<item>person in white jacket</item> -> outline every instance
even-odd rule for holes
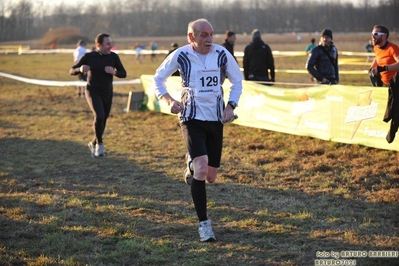
[[[185,180],[191,187],[191,192],[194,205],[199,221],[199,229],[200,241],[205,242],[216,241],[211,225],[211,221],[207,216],[207,202],[205,180],[213,184],[220,166],[223,140],[223,127],[225,123],[234,119],[234,112],[242,92],[242,82],[243,76],[235,59],[223,46],[213,43],[214,30],[210,22],[205,19],[199,19],[188,23],[187,37],[189,44],[181,47],[168,56],[158,68],[154,76],[154,89],[157,97],[169,104],[171,113],[178,115],[184,141],[187,149],[186,160],[187,167],[184,173]],[[167,78],[173,74],[177,69],[180,73],[181,81],[181,99],[175,99],[169,94],[165,85]],[[227,76],[232,85],[229,92],[229,99],[226,105],[224,101],[222,84]]]
[[[87,53],[86,46],[86,42],[83,40],[78,40],[77,44],[77,48],[74,50],[73,55],[74,64],[77,64],[79,61],[83,56],[83,55]],[[77,86],[77,97],[80,98],[84,98],[85,96],[85,92],[86,86]],[[87,73],[80,73],[78,76],[79,81],[87,81]]]

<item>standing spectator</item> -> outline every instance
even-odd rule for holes
[[[373,39],[370,39],[366,45],[364,45],[364,49],[368,52],[370,52],[370,53],[374,51]]]
[[[316,48],[315,39],[315,38],[311,38],[310,44],[306,46],[305,50],[308,56],[309,55],[311,51],[315,46]],[[314,82],[314,78],[311,74],[310,77],[310,78],[312,82]]]
[[[93,123],[95,135],[93,140],[88,143],[92,158],[104,157],[104,150],[103,135],[111,109],[113,96],[113,76],[116,76],[120,78],[125,78],[127,74],[118,55],[111,51],[112,45],[112,41],[109,34],[105,33],[102,33],[97,35],[95,39],[96,51],[86,53],[69,71],[71,75],[77,75],[81,73],[88,73],[86,95],[87,102],[94,115],[94,121]]]
[[[136,60],[140,63],[142,63],[143,59],[142,56],[142,52],[141,54],[142,50],[146,47],[145,46],[140,44],[141,43],[136,43],[135,47],[136,55]]]
[[[388,86],[393,76],[395,75],[396,71],[386,71],[379,73],[377,70],[377,66],[382,66],[391,64],[399,62],[399,49],[398,45],[388,41],[389,35],[389,31],[387,27],[379,25],[375,25],[371,35],[374,48],[375,57],[371,65],[369,72],[371,82],[373,86]]]
[[[373,40],[371,38],[365,46],[364,44],[364,49],[369,53],[373,52],[374,50]],[[366,62],[369,62],[372,57],[371,56],[367,56]]]
[[[171,45],[171,49],[169,51],[167,55],[168,56],[174,52],[178,47],[178,43],[174,42]],[[178,70],[177,70],[171,75],[174,76],[180,76],[180,74]]]
[[[321,84],[337,84],[339,81],[338,58],[338,51],[333,42],[333,37],[331,29],[324,29],[321,34],[319,45],[313,48],[310,53],[307,60],[306,64],[306,68],[311,75]]]
[[[311,38],[310,44],[306,46],[305,50],[308,55],[315,46],[316,48],[315,39],[316,38]]]
[[[268,82],[275,82],[275,71],[274,60],[271,49],[267,44],[262,41],[260,32],[258,29],[254,29],[251,34],[253,39],[251,43],[245,47],[243,60],[244,76],[245,80],[261,81]],[[265,85],[271,85],[270,83]],[[268,74],[270,70],[270,75]]]
[[[83,40],[79,40],[77,43],[77,48],[73,51],[74,64],[77,64],[79,61],[87,51],[86,48],[86,42]],[[83,98],[85,97],[85,92],[86,86],[77,86],[77,96]],[[81,81],[87,81],[87,73],[79,73],[78,75],[78,79]]]
[[[234,46],[236,39],[236,34],[234,32],[227,30],[225,34],[225,40],[223,44],[221,45],[223,46],[230,52],[237,62],[236,56],[235,58],[234,54]]]
[[[168,53],[167,56],[168,56],[175,51],[178,47],[178,43],[176,42],[172,42],[171,44],[171,48]]]
[[[189,23],[187,34],[189,44],[179,48],[166,58],[156,71],[154,78],[154,85],[156,96],[169,104],[171,112],[178,115],[184,141],[187,149],[186,160],[187,168],[184,175],[185,180],[191,187],[192,198],[199,222],[198,232],[202,243],[216,240],[211,225],[211,221],[207,215],[207,206],[206,181],[214,183],[221,161],[223,138],[223,127],[225,123],[234,117],[234,110],[242,92],[242,75],[238,65],[233,56],[221,45],[213,44],[214,29],[206,19],[199,19]],[[181,99],[176,100],[169,94],[165,86],[167,78],[177,69],[180,71],[182,88]],[[224,104],[222,86],[227,75],[231,84],[228,104]],[[188,175],[191,179],[185,179]]]
[[[152,52],[151,57],[151,61],[154,62],[156,58],[156,54],[155,51],[158,47],[157,43],[154,41],[150,43]]]

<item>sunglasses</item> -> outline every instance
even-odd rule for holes
[[[380,32],[372,32],[371,35],[375,36],[379,36],[386,35],[386,33]]]

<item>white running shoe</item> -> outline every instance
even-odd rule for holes
[[[200,236],[200,241],[203,242],[211,242],[216,241],[216,238],[212,230],[211,224],[211,220],[208,219],[208,220],[200,222],[198,231]]]
[[[89,142],[88,145],[89,148],[91,153],[91,157],[94,158],[95,158],[95,155],[96,145],[91,142]]]
[[[100,143],[96,145],[95,153],[95,157],[99,157],[104,156],[104,144],[102,143]]]

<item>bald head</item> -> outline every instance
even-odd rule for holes
[[[191,34],[194,36],[198,35],[196,34],[200,32],[201,32],[203,28],[207,26],[208,27],[212,28],[213,31],[213,28],[209,21],[208,20],[204,18],[201,18],[194,21],[192,21],[188,24],[188,28],[187,33],[188,42],[191,43],[192,41],[189,36]]]
[[[193,21],[188,24],[188,32],[187,37],[189,42],[193,48],[194,51],[201,54],[208,54],[211,50],[213,46],[213,38],[214,30],[211,24],[205,19],[200,19]]]

